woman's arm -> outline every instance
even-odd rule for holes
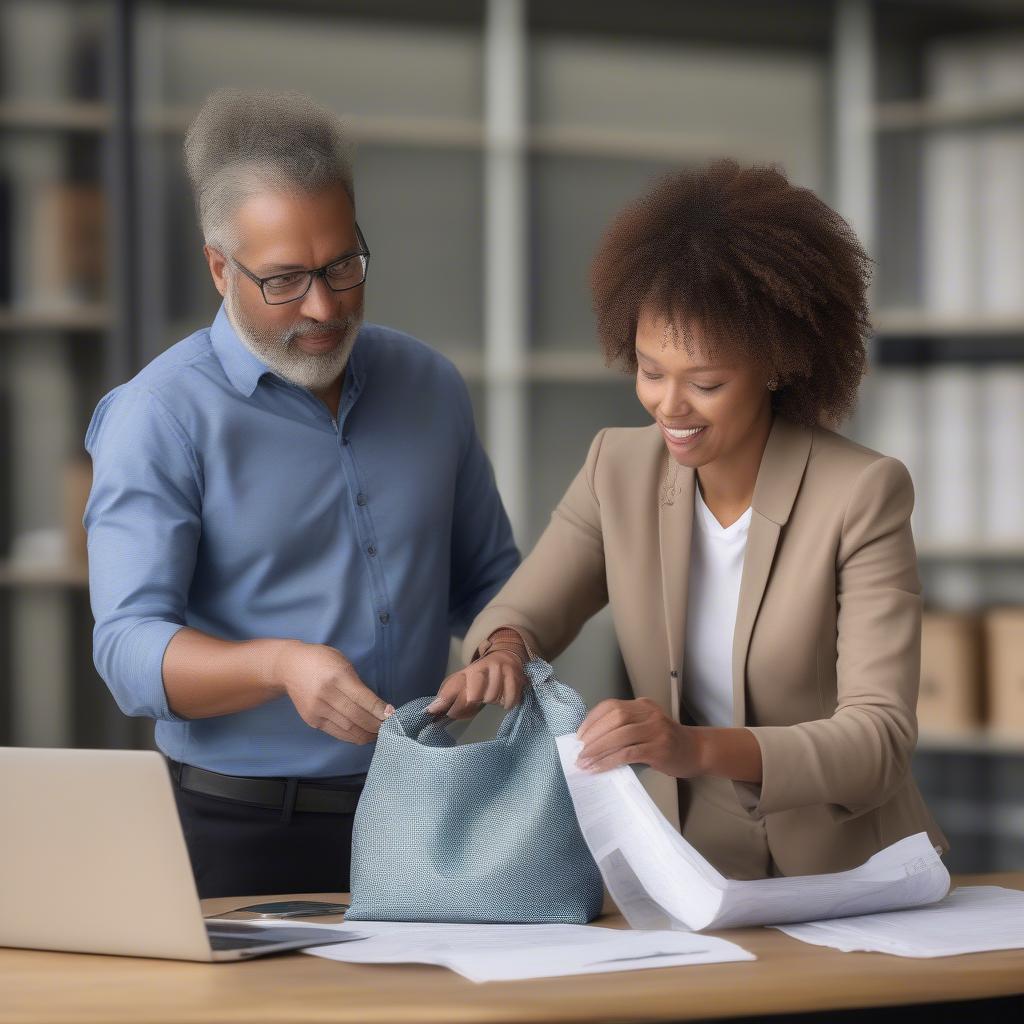
[[[644,764],[672,777],[687,778],[699,775],[712,775],[758,784],[762,778],[762,762],[759,744],[749,729],[741,728],[689,726],[674,720],[653,701],[642,698],[633,700],[605,700],[590,712],[576,733],[583,745],[576,764],[584,770],[600,772],[625,764]]]
[[[557,507],[538,544],[489,605],[477,616],[466,635],[462,651],[467,667],[444,680],[428,712],[453,718],[472,717],[483,703],[500,703],[509,708],[519,701],[525,681],[524,665],[536,655],[552,659],[568,646],[586,621],[608,602],[600,513],[594,482],[604,431],[593,440],[587,460]]]
[[[605,701],[593,709],[577,734],[584,744],[578,765],[600,772],[625,763],[644,763],[674,777],[713,775],[733,779],[739,800],[754,817],[813,804],[825,804],[838,821],[855,816],[882,804],[905,779],[916,737],[916,704],[919,674],[921,599],[910,521],[914,489],[905,467],[894,459],[881,459],[871,464],[856,483],[843,525],[837,577],[838,626],[837,667],[838,707],[830,718],[791,725],[732,728],[689,726],[674,721],[651,701]]]
[[[910,519],[914,503],[913,486],[906,468],[894,458],[882,458],[870,464],[855,483],[844,521],[837,560],[837,707],[830,718],[786,726],[750,726],[761,749],[764,775],[760,787],[736,783],[737,796],[754,817],[813,804],[825,804],[837,821],[855,817],[884,803],[905,780],[917,736],[916,705],[919,684],[922,600]]]

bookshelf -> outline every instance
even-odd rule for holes
[[[1003,734],[989,730],[974,730],[959,732],[926,732],[919,735],[918,749],[925,752],[948,752],[972,754],[1015,755],[1024,755],[1024,737],[1011,734]]]
[[[84,101],[55,102],[21,101],[0,103],[0,127],[6,131],[55,131],[96,133],[108,130],[111,123],[111,108],[107,103]]]
[[[995,314],[938,314],[925,312],[918,309],[888,309],[876,313],[873,321],[877,334],[881,339],[914,337],[937,338],[961,337],[968,335],[974,338],[993,338],[1005,341],[1012,346],[1019,346],[1024,338],[1024,314],[1017,313]]]
[[[88,587],[88,575],[86,567],[72,564],[44,566],[27,566],[9,562],[0,565],[0,587],[15,588],[65,588],[84,589]]]
[[[919,496],[915,524],[926,606],[975,614],[991,606],[1024,604],[1024,528],[992,514],[994,496],[1011,508],[1017,499],[998,486],[998,474],[1024,479],[1012,463],[1021,445],[1012,408],[1000,409],[1024,371],[1024,298],[992,288],[995,242],[1002,246],[1003,266],[1014,266],[1015,253],[991,226],[993,205],[987,195],[1000,187],[992,153],[1004,157],[1024,142],[1024,73],[1014,82],[1014,64],[1024,69],[1024,34],[1019,17],[1000,25],[991,5],[946,5],[945,24],[929,23],[904,5],[860,4],[860,14],[869,24],[871,52],[860,54],[874,81],[863,129],[872,158],[867,190],[877,274],[873,384],[912,407],[889,450],[911,466]],[[1001,732],[996,725],[935,733],[923,724],[913,768],[923,793],[953,843],[955,862],[1011,865],[1024,862],[1024,810],[1019,787],[1024,771],[1024,735]],[[980,426],[967,444],[938,423],[942,400],[960,407],[959,424]],[[954,484],[963,493],[977,492],[983,498],[968,515],[949,491]],[[969,236],[981,223],[989,235],[978,248]],[[949,530],[951,518],[934,509],[958,509],[959,529]],[[858,428],[874,436],[863,420]]]
[[[876,105],[874,112],[875,129],[880,132],[914,132],[941,129],[965,129],[986,127],[996,124],[1024,122],[1024,99],[1010,97],[1000,98],[976,99],[968,102],[953,100],[896,100]]]
[[[0,332],[49,331],[88,332],[96,332],[108,329],[113,321],[112,311],[108,307],[101,305],[81,305],[64,309],[54,308],[10,308],[0,309]]]
[[[405,0],[300,0],[293,4],[136,0],[10,0],[0,18],[0,169],[24,160],[66,181],[86,177],[103,191],[108,212],[104,295],[34,303],[0,296],[0,358],[12,381],[46,380],[69,404],[37,449],[0,452],[4,493],[13,495],[21,472],[35,497],[0,504],[0,679],[0,743],[48,739],[33,717],[48,713],[18,697],[44,672],[53,720],[50,742],[147,743],[146,723],[124,723],[90,667],[86,574],[72,563],[25,565],[11,557],[16,535],[34,527],[60,527],[58,477],[101,393],[212,317],[218,301],[209,282],[180,161],[180,136],[203,95],[221,84],[297,88],[345,113],[356,142],[359,216],[375,254],[366,315],[420,336],[453,358],[470,385],[477,417],[522,548],[530,548],[601,425],[645,423],[628,378],[604,366],[594,345],[585,270],[608,218],[659,172],[717,155],[781,162],[795,180],[818,191],[851,219],[877,259],[872,375],[921,374],[946,365],[1024,365],[1024,311],[935,310],[921,299],[921,152],[932,138],[1024,127],[1024,96],[936,100],[925,89],[925,56],[936,41],[1024,30],[1024,16],[997,2],[880,0],[728,0],[720,5],[600,2],[515,0],[449,0],[428,6]],[[925,592],[967,594],[972,602],[1024,594],[1024,538],[994,540],[976,530],[951,538],[919,537]],[[937,800],[955,766],[968,759],[979,782],[1024,762],[1024,745],[980,735],[923,739],[919,758],[926,795]],[[622,672],[606,615],[591,624],[561,665],[567,678],[592,680],[591,701],[620,691]],[[980,859],[959,866],[983,871],[1024,862],[1024,835],[990,848],[975,817],[964,843]],[[28,413],[11,392],[0,392],[0,414],[20,423]],[[45,75],[24,58],[46,39]],[[863,421],[848,430],[866,443]]]

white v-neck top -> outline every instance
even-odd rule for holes
[[[696,485],[688,590],[682,690],[684,703],[698,724],[716,726],[731,726],[733,713],[732,658],[733,639],[742,571],[752,510],[749,506],[741,517],[727,528],[723,528],[703,500],[700,487]]]

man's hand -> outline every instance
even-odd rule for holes
[[[584,745],[577,760],[578,768],[598,772],[626,764],[645,764],[670,776],[688,778],[700,773],[700,750],[698,730],[672,720],[652,701],[643,698],[631,700],[605,700],[592,709],[576,733]]]
[[[343,741],[365,745],[375,739],[381,722],[394,713],[394,708],[374,694],[360,679],[352,664],[338,651],[327,646],[289,640],[282,641],[273,660],[271,671],[275,687],[290,698],[302,719],[309,725]]]
[[[446,714],[451,719],[465,719],[474,717],[484,704],[500,704],[508,710],[520,702],[526,679],[520,658],[508,651],[493,651],[450,676],[442,683],[437,697],[425,710],[436,715]]]

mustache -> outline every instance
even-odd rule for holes
[[[342,333],[346,333],[361,322],[361,317],[349,315],[344,318],[327,321],[315,322],[310,321],[293,326],[287,333],[283,340],[286,346],[299,337],[308,337],[315,338]]]

